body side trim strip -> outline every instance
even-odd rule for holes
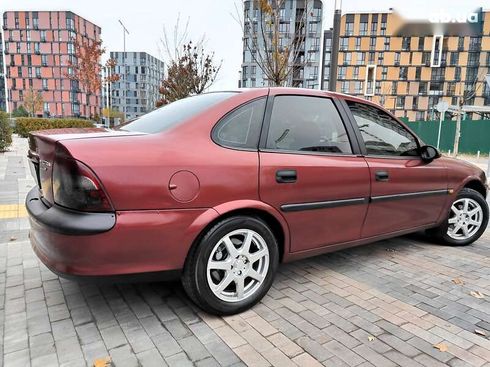
[[[371,202],[379,202],[393,200],[398,200],[410,198],[415,198],[431,196],[444,195],[449,195],[449,189],[439,189],[441,190],[436,190],[417,192],[413,192],[397,194],[387,195],[375,196],[371,197]]]
[[[380,202],[394,200],[398,200],[423,197],[443,195],[448,195],[451,191],[447,189],[441,189],[439,190],[435,190],[418,192],[414,192],[377,196],[366,198],[358,198],[334,200],[302,203],[284,204],[279,208],[284,212],[293,212],[297,211],[310,210],[339,207],[344,206],[366,204],[369,202]]]
[[[355,198],[351,199],[346,199],[326,201],[315,202],[303,203],[291,204],[287,204],[281,205],[281,210],[284,212],[288,212],[319,209],[339,207],[342,206],[352,205],[367,204],[369,200],[366,198]]]

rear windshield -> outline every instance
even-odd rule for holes
[[[227,99],[236,94],[236,92],[212,92],[182,99],[164,106],[116,128],[119,130],[148,133],[156,133],[164,131],[181,123],[211,107]]]

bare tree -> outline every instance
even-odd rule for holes
[[[216,63],[214,60],[214,52],[208,53],[205,49],[205,39],[204,35],[196,42],[190,41],[188,33],[189,19],[183,28],[181,28],[179,15],[173,30],[171,37],[164,26],[163,31],[163,35],[160,40],[160,53],[164,55],[164,60],[167,67],[167,72],[160,88],[161,99],[156,102],[157,107],[161,106],[191,95],[200,94],[206,91],[215,81],[221,67],[222,62]]]
[[[256,16],[250,17],[250,11],[245,11],[242,5],[241,11],[235,2],[235,12],[234,19],[241,25],[244,36],[243,40],[244,46],[250,53],[253,62],[255,62],[265,76],[271,86],[295,86],[290,82],[292,74],[298,73],[306,66],[308,61],[304,58],[305,48],[307,16],[312,11],[307,8],[309,1],[305,1],[305,8],[297,8],[296,13],[291,15],[294,19],[294,32],[289,29],[291,23],[283,21],[282,11],[285,7],[286,0],[253,0]]]

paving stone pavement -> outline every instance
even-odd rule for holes
[[[490,230],[476,243],[467,247],[445,247],[429,243],[420,235],[399,238],[282,265],[268,295],[250,311],[232,317],[218,317],[207,315],[194,306],[185,295],[179,283],[153,283],[98,285],[61,279],[41,264],[33,253],[27,238],[28,223],[25,218],[0,219],[0,336],[1,366],[92,366],[96,359],[110,356],[115,367],[130,366],[305,366],[490,366]],[[0,154],[0,204],[21,202],[33,183],[26,165],[26,141],[17,137],[11,152]],[[480,300],[470,295],[470,291],[480,291],[486,297]],[[444,342],[448,351],[442,352],[432,346]],[[485,332],[487,336],[476,335],[475,329]],[[463,284],[454,284],[455,279],[461,279]]]

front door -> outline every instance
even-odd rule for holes
[[[346,101],[349,107],[360,133],[361,139],[365,149],[365,158],[370,170],[371,192],[370,203],[362,234],[363,238],[375,236],[431,224],[436,222],[448,197],[446,168],[437,159],[429,163],[422,160],[419,155],[418,143],[414,135],[393,117],[376,107],[355,101]]]
[[[289,226],[291,242],[291,252],[305,251],[333,244],[360,239],[362,225],[367,211],[369,191],[369,171],[366,161],[356,153],[357,141],[351,145],[352,127],[346,128],[333,100],[329,98],[295,95],[270,96],[273,105],[264,127],[266,139],[260,151],[260,194],[261,200],[271,205],[281,212]]]

